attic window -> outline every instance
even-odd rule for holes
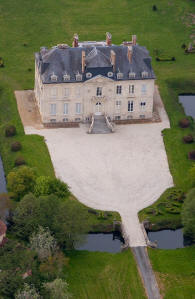
[[[142,78],[147,78],[148,76],[148,72],[144,71],[143,71],[141,75],[142,75]]]
[[[109,72],[107,73],[108,77],[113,77],[113,72]]]
[[[123,77],[123,73],[120,72],[120,69],[119,72],[117,74],[117,79],[122,79]]]
[[[63,80],[65,81],[69,81],[70,79],[70,74],[69,76],[66,72],[63,76]]]
[[[82,81],[82,75],[78,73],[77,75],[76,73],[76,81]]]
[[[135,74],[136,76],[135,72],[129,72],[129,78],[135,78]]]
[[[56,75],[53,73],[50,78],[51,78],[52,83],[53,82],[56,82],[58,78],[57,75]]]
[[[92,74],[89,72],[86,73],[86,78],[88,78],[88,79],[92,77]]]

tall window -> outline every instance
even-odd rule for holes
[[[142,84],[142,85],[141,89],[142,93],[146,93],[147,91],[146,84]]]
[[[68,112],[68,103],[64,103],[64,114],[66,114],[67,116]]]
[[[130,94],[134,94],[134,85],[129,85],[129,92]]]
[[[122,92],[122,86],[121,85],[117,85],[116,92],[117,94],[121,94]]]
[[[102,87],[97,87],[96,94],[97,96],[101,96],[102,94]]]
[[[145,110],[146,102],[141,102],[140,104],[141,110]]]
[[[57,89],[58,88],[55,87],[51,88],[51,95],[52,97],[56,97],[57,95]]]
[[[80,96],[81,90],[81,88],[79,86],[76,90],[76,95],[79,96]]]
[[[128,112],[133,112],[133,101],[128,101]]]
[[[52,115],[56,115],[56,104],[51,104],[50,109],[50,114]]]
[[[64,88],[64,96],[67,97],[69,96],[70,92],[69,88]]]
[[[119,109],[121,108],[121,101],[116,101],[116,108]]]
[[[76,103],[76,114],[80,114],[81,112],[81,103]]]

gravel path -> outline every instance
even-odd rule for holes
[[[156,95],[156,102],[162,122],[158,123],[122,125],[116,127],[116,132],[111,134],[86,134],[87,129],[86,125],[82,125],[78,128],[43,129],[39,130],[31,127],[25,127],[26,134],[38,134],[44,136],[50,153],[57,177],[60,178],[70,186],[71,190],[78,199],[86,205],[97,209],[118,211],[121,214],[124,228],[130,247],[145,246],[145,240],[137,216],[138,211],[146,207],[156,201],[166,188],[173,186],[172,178],[169,171],[168,164],[161,132],[164,128],[169,127],[169,122],[158,93]]]

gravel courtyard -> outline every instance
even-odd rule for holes
[[[80,128],[74,128],[44,129],[38,130],[32,127],[25,126],[25,134],[38,134],[44,136],[50,153],[57,177],[60,178],[70,186],[71,190],[78,199],[89,207],[105,210],[110,210],[117,211],[121,214],[124,228],[129,241],[130,246],[145,246],[145,240],[137,216],[138,211],[153,203],[162,193],[167,188],[173,186],[173,181],[169,169],[161,131],[165,128],[169,127],[169,122],[158,93],[156,97],[159,112],[162,122],[158,123],[122,125],[116,127],[116,132],[111,134],[87,134],[87,125],[81,125]]]

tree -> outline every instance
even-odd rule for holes
[[[11,208],[11,201],[8,194],[7,193],[3,193],[1,194],[0,195],[0,219],[3,221],[5,221],[9,213],[9,209]]]
[[[37,299],[41,298],[39,294],[36,290],[34,286],[33,285],[29,285],[25,283],[23,289],[18,291],[15,296],[16,299]]]
[[[11,195],[15,200],[19,200],[26,194],[33,191],[36,177],[34,172],[33,169],[30,168],[26,166],[22,166],[10,172],[7,177],[7,185],[8,189],[11,193]]]
[[[39,228],[37,232],[36,233],[34,232],[30,238],[30,243],[31,249],[35,251],[37,254],[40,260],[44,260],[53,255],[57,250],[57,243],[55,239],[51,234],[49,229],[48,228],[44,228],[41,226],[39,226]]]
[[[195,187],[188,192],[188,193],[184,202],[182,212],[182,222],[184,226],[184,236],[191,239],[194,243],[195,241],[195,202]]]
[[[67,184],[64,183],[58,179],[45,176],[41,176],[36,179],[36,183],[34,188],[34,192],[36,196],[38,196],[54,194],[58,197],[61,198],[67,198],[69,195],[70,193]]]
[[[1,270],[0,275],[0,298],[8,299],[13,298],[14,298],[14,294],[16,293],[17,289],[22,287],[23,283],[23,279],[21,274],[15,270]]]
[[[44,285],[43,285],[45,289],[48,296],[47,298],[52,299],[57,299],[55,298],[62,299],[69,299],[73,296],[69,293],[68,288],[68,283],[59,278],[58,278],[53,281],[54,282],[44,283]]]

